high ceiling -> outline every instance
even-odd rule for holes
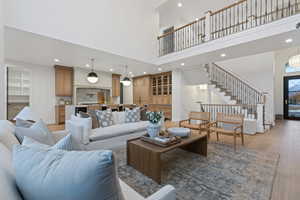
[[[52,66],[56,64],[86,68],[86,64],[90,64],[90,59],[95,58],[95,69],[109,72],[112,68],[114,73],[122,74],[125,70],[125,65],[128,65],[128,70],[133,72],[135,76],[144,74],[144,72],[149,73],[157,73],[157,68],[156,66],[132,59],[126,58],[121,56],[90,48],[69,43],[62,41],[15,29],[6,27],[5,30],[5,55],[6,61],[15,61],[44,66]],[[55,63],[53,59],[59,59],[60,63]]]

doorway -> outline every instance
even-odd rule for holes
[[[300,75],[298,76],[290,76],[284,77],[284,118],[287,119],[300,120]]]

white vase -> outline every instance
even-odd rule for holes
[[[151,139],[152,138],[153,138],[159,135],[161,125],[160,124],[160,123],[155,124],[151,123],[149,123],[149,125],[147,127],[147,132]]]

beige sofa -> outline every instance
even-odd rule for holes
[[[16,138],[13,133],[14,131],[14,126],[11,122],[4,120],[0,120],[0,199],[7,200],[22,200],[19,196],[14,177],[14,171],[12,165],[12,154],[11,149],[14,144],[18,144],[18,140]],[[175,190],[173,186],[168,185],[164,187],[149,197],[145,198],[140,195],[125,183],[120,179],[121,189],[126,200],[176,200]],[[54,139],[58,140],[65,135],[61,132],[56,132],[58,133],[54,133]]]

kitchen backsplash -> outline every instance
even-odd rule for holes
[[[99,103],[98,94],[103,94],[104,96],[104,103],[108,104],[110,100],[110,90],[108,89],[87,88],[77,88],[76,91],[76,95],[77,103],[80,104]]]

